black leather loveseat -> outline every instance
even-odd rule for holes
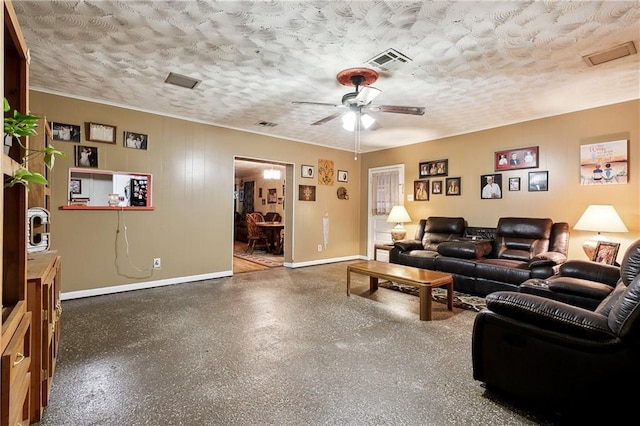
[[[500,218],[496,228],[468,227],[463,217],[430,217],[420,221],[414,240],[396,241],[390,253],[390,262],[432,270],[451,273],[454,279],[454,287],[457,291],[484,296],[496,291],[507,290],[518,291],[519,285],[530,278],[546,278],[554,275],[566,260],[569,237],[569,225],[563,222],[554,223],[549,218],[522,218],[512,217]]]

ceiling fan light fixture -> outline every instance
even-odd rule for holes
[[[357,114],[353,111],[350,111],[342,115],[343,128],[348,131],[355,131],[356,117]],[[360,128],[365,130],[370,128],[375,122],[375,120],[371,115],[364,113],[365,114],[360,113]]]

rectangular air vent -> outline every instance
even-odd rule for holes
[[[377,55],[366,62],[368,64],[386,71],[397,68],[402,65],[413,60],[400,52],[390,47],[389,49]]]
[[[167,78],[166,77],[165,83],[173,84],[182,87],[190,89],[194,89],[202,81],[190,77],[170,72]]]
[[[592,66],[598,65],[604,63],[635,54],[637,51],[633,42],[632,41],[614,47],[606,50],[594,53],[589,55],[583,56],[583,59],[587,65]]]

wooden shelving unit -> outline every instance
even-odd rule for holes
[[[31,336],[31,313],[27,310],[26,287],[27,242],[26,240],[27,198],[26,190],[21,184],[7,189],[3,187],[3,196],[1,200],[2,258],[1,298],[2,304],[2,332],[0,336],[1,362],[0,425],[30,424],[31,367],[31,354],[33,350]],[[12,108],[24,113],[29,112],[28,97],[28,68],[27,49],[11,1],[3,0],[4,20],[4,95]],[[7,154],[2,153],[2,165],[3,183],[12,176],[24,156],[23,149],[15,142]]]

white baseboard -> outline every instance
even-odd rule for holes
[[[222,272],[181,277],[137,283],[83,290],[61,293],[61,300],[68,300],[116,293],[164,286],[218,278],[233,276],[233,271],[220,271]],[[343,257],[317,260],[304,262],[286,262],[282,265],[289,268],[296,268],[326,264],[355,260],[367,260],[367,256],[357,255]]]

